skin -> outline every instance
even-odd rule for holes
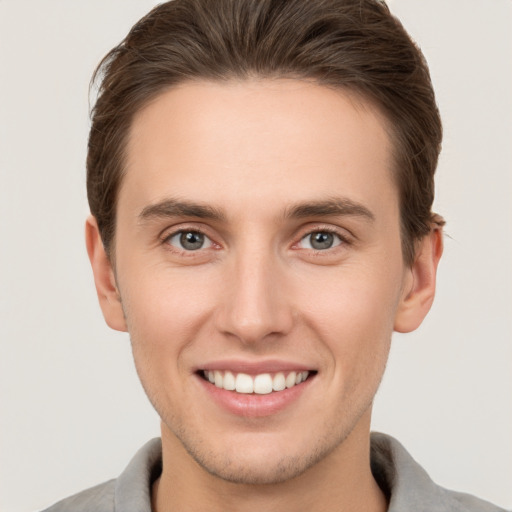
[[[385,498],[372,477],[369,464],[369,436],[372,402],[385,368],[393,330],[407,332],[417,328],[429,310],[434,296],[436,268],[442,251],[441,234],[436,228],[418,244],[414,265],[406,266],[402,257],[397,190],[392,178],[391,146],[385,120],[371,104],[338,91],[298,80],[256,80],[226,83],[188,82],[163,93],[135,115],[127,148],[126,174],[119,193],[115,245],[115,270],[105,254],[94,217],[87,220],[86,237],[99,299],[106,321],[112,328],[129,332],[137,369],[145,391],[162,419],[163,473],[152,489],[154,510],[386,510]],[[231,414],[212,401],[196,374],[197,369],[222,358],[253,362],[274,359],[308,367],[317,372],[297,400],[277,413],[257,418]],[[180,232],[203,232],[207,243],[196,251],[180,247]],[[331,248],[313,249],[311,233],[333,233]],[[176,208],[176,201],[206,207],[210,217]],[[325,204],[345,205],[344,210],[328,211]]]

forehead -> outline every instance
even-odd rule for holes
[[[257,80],[218,82],[188,82],[163,92],[135,115],[129,134],[126,157],[126,172],[120,194],[120,202],[124,196],[144,207],[170,194],[216,205],[249,206],[277,200],[298,202],[332,195],[345,195],[358,202],[379,197],[382,202],[397,203],[397,196],[391,175],[392,163],[390,142],[384,119],[372,104],[346,92],[330,89],[310,82],[284,79],[276,80]]]

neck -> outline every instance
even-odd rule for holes
[[[163,469],[161,477],[155,482],[152,492],[152,508],[154,512],[169,512],[179,510],[195,511],[228,512],[233,511],[244,512],[292,510],[298,512],[315,510],[326,512],[344,510],[372,512],[385,512],[387,508],[386,499],[373,477],[370,466],[369,413],[367,418],[363,418],[345,440],[326,457],[297,477],[281,483],[260,485],[251,485],[232,483],[210,474],[197,464],[168,429],[162,424]]]

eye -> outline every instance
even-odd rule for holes
[[[208,237],[202,233],[197,231],[179,231],[166,239],[166,243],[167,243],[179,249],[187,251],[194,251],[211,247],[212,243]]]
[[[324,250],[332,248],[341,244],[342,240],[339,236],[334,233],[327,231],[316,231],[307,235],[300,240],[299,245],[303,248],[307,249],[320,250]]]

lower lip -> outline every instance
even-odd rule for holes
[[[299,384],[281,391],[267,394],[246,394],[229,391],[217,387],[197,374],[197,378],[203,388],[217,404],[229,412],[236,415],[253,418],[269,416],[277,413],[283,410],[299,399],[302,394],[311,384],[314,379],[315,375],[311,375],[307,380]]]

